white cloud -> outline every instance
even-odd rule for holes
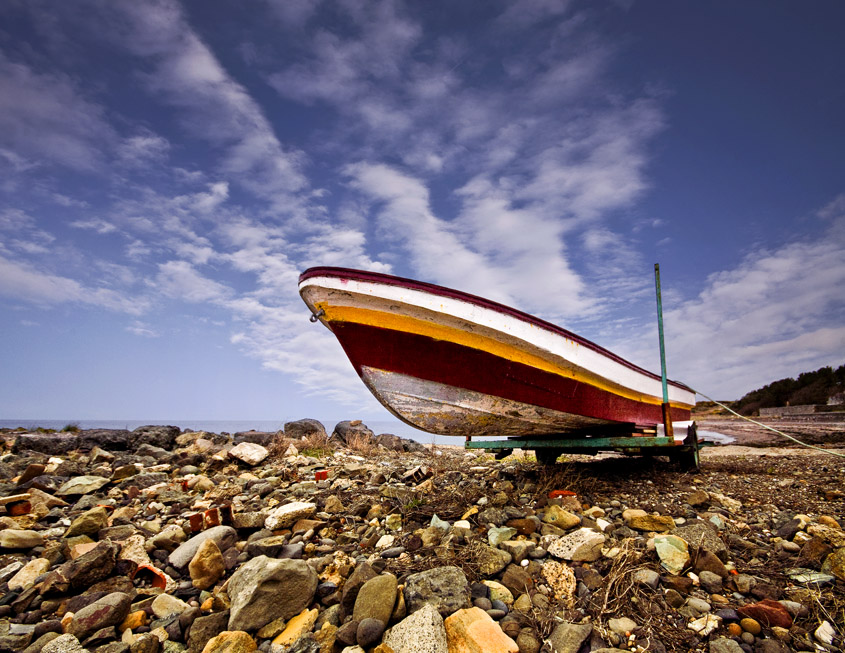
[[[284,148],[278,140],[270,123],[243,86],[229,76],[209,48],[188,25],[178,4],[170,0],[159,0],[141,4],[127,3],[119,6],[129,20],[126,31],[120,35],[119,43],[138,56],[149,58],[155,63],[155,72],[146,78],[147,85],[175,106],[183,110],[183,124],[196,137],[223,146],[225,150],[221,170],[236,177],[240,184],[265,198],[278,201],[290,200],[291,194],[307,186],[307,181],[300,169],[304,158],[300,152]]]
[[[130,325],[124,328],[126,331],[138,336],[148,338],[156,338],[161,337],[161,333],[150,326],[140,321],[135,321]]]
[[[173,260],[158,265],[159,270],[155,282],[156,287],[165,295],[169,297],[193,303],[216,302],[221,302],[232,295],[233,290],[223,284],[202,275],[187,261],[179,261]]]
[[[88,219],[82,219],[73,221],[69,223],[69,226],[79,229],[84,229],[94,231],[99,234],[107,234],[117,231],[117,227],[111,223],[99,218],[92,218]]]
[[[102,165],[104,151],[110,147],[117,136],[104,117],[102,107],[84,97],[74,80],[57,72],[41,73],[24,63],[11,61],[0,51],[0,147],[5,154],[4,158],[19,170],[25,170],[37,165],[61,165],[75,169],[92,170]]]
[[[129,298],[109,288],[97,288],[86,286],[73,279],[40,271],[28,265],[0,257],[0,295],[41,305],[53,305],[67,303],[81,303],[135,315],[143,313],[150,305],[145,298]]]
[[[709,275],[704,289],[695,298],[664,303],[670,376],[685,381],[708,395],[721,399],[735,399],[749,391],[776,380],[828,365],[842,364],[845,350],[845,297],[845,231],[842,217],[836,217],[823,237],[785,244],[777,248],[753,250],[736,268]],[[618,351],[635,359],[646,361],[654,370],[656,362],[656,333],[649,327],[640,338],[628,337],[618,344]]]

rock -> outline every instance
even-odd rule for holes
[[[310,610],[306,608],[302,612],[290,619],[281,633],[273,639],[273,644],[285,647],[290,646],[300,638],[311,631],[318,617],[319,611],[315,609]]]
[[[210,639],[202,650],[202,653],[250,653],[257,649],[256,643],[248,633],[241,631],[225,631]]]
[[[8,528],[0,532],[0,548],[5,549],[29,549],[44,545],[44,540],[42,535],[36,531]]]
[[[139,445],[144,445],[144,444],[169,450],[173,447],[181,431],[178,427],[174,426],[147,425],[139,427],[132,431],[131,435],[131,439]]]
[[[546,506],[542,521],[555,526],[564,530],[572,529],[581,524],[581,518],[576,515],[565,510],[559,506],[555,505]]]
[[[635,530],[653,532],[664,532],[672,530],[676,527],[674,521],[670,516],[652,515],[645,512],[647,511],[636,509],[630,509],[623,511],[622,516],[626,526]]]
[[[274,509],[270,512],[265,520],[265,527],[269,530],[274,530],[287,528],[296,523],[299,519],[311,517],[316,511],[317,507],[315,504],[306,502],[293,502]]]
[[[819,627],[814,631],[814,636],[817,641],[827,646],[832,646],[834,640],[836,635],[836,631],[830,622],[824,620]]]
[[[702,637],[706,637],[719,628],[721,621],[719,617],[708,613],[692,621],[688,624],[688,628],[699,634]]]
[[[396,601],[397,591],[397,578],[392,574],[386,573],[367,581],[361,587],[354,604],[353,619],[362,622],[367,619],[376,619],[380,621],[386,626],[390,619]],[[361,642],[359,637],[358,643],[363,646],[368,646]]]
[[[500,543],[508,540],[517,534],[516,529],[508,527],[491,527],[488,531],[487,538],[488,536],[488,541],[491,547],[497,547]]]
[[[361,442],[372,442],[376,434],[358,420],[346,420],[338,423],[335,428],[330,438],[331,441],[347,446],[355,445]]]
[[[312,438],[313,437],[320,438],[325,441],[328,437],[326,430],[322,423],[317,420],[308,418],[300,420],[284,423],[284,435],[289,438],[299,440]]]
[[[702,588],[710,594],[719,594],[722,590],[722,578],[723,577],[706,569],[699,572],[699,578]]]
[[[822,573],[831,574],[841,580],[845,581],[845,546],[828,555],[823,564],[821,569]]]
[[[129,595],[121,592],[113,592],[81,609],[75,613],[67,628],[67,632],[78,639],[83,640],[100,629],[118,625],[123,621],[129,612],[132,599]]]
[[[538,653],[542,645],[541,641],[537,637],[532,628],[523,628],[519,633],[516,640],[516,643],[520,653]]]
[[[95,492],[104,486],[109,483],[109,479],[99,476],[78,476],[64,483],[54,494],[64,496],[84,495]]]
[[[577,581],[573,571],[570,567],[553,560],[548,560],[543,565],[541,574],[546,583],[551,589],[554,597],[565,607],[571,609],[574,605],[577,588]]]
[[[10,591],[21,590],[25,590],[34,585],[37,578],[48,571],[51,566],[50,561],[44,558],[35,558],[29,562],[16,573],[13,577],[8,580],[8,587]]]
[[[690,552],[691,561],[693,566],[693,571],[698,574],[708,571],[719,576],[724,579],[728,578],[729,574],[728,570],[719,558],[713,553],[706,549],[691,547]]]
[[[108,514],[104,506],[99,506],[85,512],[73,521],[64,535],[65,539],[80,535],[87,535],[94,536],[102,529],[108,527]]]
[[[58,593],[65,593],[70,589],[84,589],[109,577],[115,566],[116,560],[116,546],[107,541],[97,543],[95,547],[77,558],[64,563],[57,569],[49,574],[42,583],[41,592],[46,595]]]
[[[359,622],[356,632],[356,637],[358,645],[364,648],[368,648],[380,640],[385,629],[386,622],[373,618],[365,618]]]
[[[250,442],[241,442],[228,451],[228,456],[252,466],[258,465],[269,456],[269,451],[263,446]]]
[[[607,620],[608,626],[611,630],[619,635],[626,636],[638,628],[638,624],[630,618],[624,617]]]
[[[787,609],[777,601],[766,599],[757,603],[745,605],[737,609],[741,615],[754,619],[765,626],[776,626],[784,628],[791,628],[793,621],[792,617]]]
[[[68,633],[59,636],[53,639],[49,642],[41,649],[41,653],[88,653],[86,649],[81,645],[79,641],[74,635]]]
[[[262,555],[245,563],[233,574],[228,583],[228,592],[231,603],[229,625],[229,630],[255,630],[279,617],[287,619],[299,613],[309,605],[315,593],[318,582],[318,576],[309,565],[301,560],[275,560]]]
[[[581,646],[590,636],[592,632],[592,625],[588,623],[586,624],[577,624],[564,622],[557,625],[549,638],[552,653],[578,653]]]
[[[728,561],[728,549],[713,527],[707,522],[700,520],[693,520],[683,525],[676,527],[673,534],[698,547],[713,553],[723,562]]]
[[[177,597],[164,593],[158,595],[152,602],[150,608],[158,619],[165,619],[171,616],[181,614],[189,608],[189,605]]]
[[[355,567],[352,573],[343,585],[343,590],[340,603],[343,616],[352,615],[358,594],[362,586],[368,581],[378,576],[377,572],[367,563],[361,563]]]
[[[197,617],[190,626],[188,633],[188,653],[201,653],[208,641],[217,635],[226,630],[230,615],[229,611],[222,611],[203,616]]]
[[[502,631],[501,627],[484,611],[476,607],[458,610],[443,621],[446,630],[449,653],[518,653],[519,649],[516,643]]]
[[[446,617],[460,609],[470,607],[469,587],[465,575],[458,567],[447,566],[429,570],[411,575],[407,578],[404,593],[408,613],[412,614],[427,604],[434,605],[442,616]]]
[[[388,645],[395,653],[448,653],[448,646],[443,619],[434,604],[425,604],[418,610],[395,625],[384,637],[384,644]]]
[[[178,569],[183,569],[188,566],[205,540],[212,540],[217,544],[219,551],[224,551],[234,544],[237,540],[237,532],[230,526],[221,525],[210,528],[196,535],[177,547],[168,557],[169,564]]]
[[[501,578],[501,583],[510,590],[512,594],[517,595],[530,592],[534,587],[534,581],[531,575],[524,570],[521,566],[511,564],[506,569]]]
[[[762,630],[762,627],[758,621],[749,617],[740,619],[739,624],[742,630],[750,633],[753,635],[759,635]]]
[[[202,590],[212,587],[222,576],[225,572],[225,563],[219,548],[213,539],[206,539],[201,544],[188,566],[193,586]]]
[[[514,564],[519,564],[529,556],[530,552],[536,548],[536,544],[534,542],[526,540],[507,540],[499,544],[499,547],[504,551],[508,552],[512,557]]]
[[[661,535],[654,538],[655,549],[663,567],[672,574],[680,574],[683,570],[690,562],[690,558],[688,550],[687,542],[681,538],[673,535]]]
[[[744,653],[742,648],[735,640],[723,637],[711,641],[709,644],[709,653]]]
[[[491,576],[496,574],[503,570],[512,560],[511,554],[503,550],[496,548],[484,546],[480,551],[477,558],[478,570],[481,575],[486,576]]]
[[[581,528],[574,532],[558,538],[547,547],[548,552],[555,557],[572,561],[585,561],[590,562],[598,560],[601,556],[601,549],[605,541],[605,536],[588,528]]]
[[[633,578],[636,583],[656,589],[659,583],[660,578],[658,573],[649,569],[639,569],[634,574]]]

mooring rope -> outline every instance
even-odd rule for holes
[[[840,457],[845,458],[845,454],[803,442],[792,436],[784,432],[762,423],[758,421],[742,415],[728,406],[714,399],[699,391],[692,389],[695,393],[714,403],[740,418],[755,424],[784,437],[798,444],[808,448],[816,449],[825,453]]]

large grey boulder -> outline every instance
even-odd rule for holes
[[[181,432],[180,428],[176,426],[169,426],[147,425],[135,429],[131,435],[133,444],[137,445],[144,444],[171,450]]]
[[[407,578],[404,592],[407,609],[410,615],[427,604],[433,605],[444,618],[459,610],[470,607],[470,591],[466,577],[462,570],[453,566],[447,566],[429,570],[412,575]]]
[[[108,450],[126,450],[131,445],[135,446],[136,442],[128,430],[118,429],[91,429],[80,431],[78,435],[78,447],[80,450],[89,451],[95,447]]]
[[[232,575],[228,585],[228,593],[231,603],[228,630],[254,631],[280,617],[287,620],[301,612],[312,602],[318,583],[318,575],[304,560],[274,559],[263,556],[258,556],[244,564]]]
[[[299,420],[285,423],[284,428],[284,435],[289,438],[296,439],[308,438],[312,436],[318,436],[326,439],[328,436],[324,425],[316,419],[306,418]]]
[[[331,436],[330,441],[341,445],[348,446],[358,440],[362,442],[373,442],[376,434],[359,420],[347,421],[338,422]]]
[[[549,638],[549,643],[553,653],[577,653],[583,643],[592,634],[592,625],[588,623],[586,624],[565,623],[559,623]]]

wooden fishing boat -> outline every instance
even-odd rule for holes
[[[388,410],[411,426],[436,434],[459,436],[540,436],[581,433],[611,428],[648,430],[663,421],[661,377],[643,369],[589,341],[548,322],[509,307],[462,292],[422,282],[377,273],[320,266],[300,275],[299,292],[313,315],[334,333],[365,385]],[[668,382],[670,414],[673,421],[689,420],[695,394],[687,385]]]

